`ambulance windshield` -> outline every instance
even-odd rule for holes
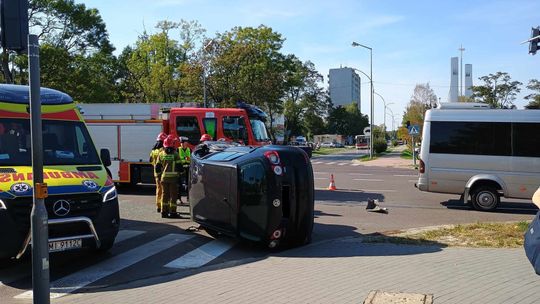
[[[100,161],[86,128],[82,122],[72,121],[64,121],[42,120],[43,140],[43,157],[44,165],[77,165],[100,164]],[[0,118],[0,166],[31,166],[32,162],[30,127],[30,121],[27,119],[10,119]]]

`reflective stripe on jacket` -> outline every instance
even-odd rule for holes
[[[179,155],[176,151],[168,155],[165,151],[160,151],[158,158],[158,162],[161,166],[161,180],[165,182],[177,182],[179,175],[179,170],[182,167],[177,165],[181,162]]]

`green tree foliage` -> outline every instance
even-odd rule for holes
[[[340,106],[331,109],[327,120],[328,126],[327,132],[333,134],[338,134],[348,136],[353,136],[363,134],[363,129],[369,125],[367,115],[362,115],[359,110],[357,104],[353,103],[344,107]]]
[[[72,0],[31,0],[29,4],[29,23],[32,32],[37,34],[40,40],[41,48],[40,53],[41,75],[41,85],[62,90],[73,96],[75,100],[85,102],[116,101],[119,97],[115,88],[116,60],[112,53],[114,49],[109,40],[105,25],[97,9],[88,8],[83,4],[77,4]],[[2,73],[4,82],[26,84],[28,80],[27,55],[16,55],[3,50]],[[14,69],[8,69],[9,61],[13,62]]]
[[[510,108],[515,108],[513,103],[516,98],[516,95],[521,91],[520,87],[522,83],[518,81],[512,81],[510,75],[505,72],[496,72],[495,74],[491,74],[478,78],[485,83],[479,86],[473,86],[472,89],[473,93],[472,97],[478,102],[486,103],[490,105],[494,108],[501,108],[505,109]]]
[[[305,134],[309,134],[308,137],[317,134],[324,125],[321,116],[327,113],[327,95],[319,85],[323,82],[323,77],[317,72],[313,63],[309,62],[303,63],[293,55],[289,55],[286,59],[287,67],[285,85],[286,94],[284,106],[285,128],[285,132],[288,136],[285,137],[286,142],[289,136],[296,136]]]
[[[414,90],[413,94],[409,103],[407,106],[403,116],[403,125],[405,125],[407,121],[412,125],[419,125],[421,130],[421,126],[423,125],[425,113],[428,109],[432,108],[437,102],[437,97],[433,90],[429,85],[429,83],[424,84],[417,84]],[[398,132],[399,135],[399,129]]]
[[[531,79],[526,88],[534,92],[530,94],[525,97],[526,100],[529,100],[529,103],[524,107],[527,109],[540,109],[540,81],[536,79]]]

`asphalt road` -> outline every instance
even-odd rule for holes
[[[227,267],[263,258],[276,252],[248,243],[241,243],[225,237],[216,240],[202,231],[187,231],[197,227],[188,219],[162,219],[155,210],[153,186],[141,186],[133,189],[120,190],[121,231],[116,244],[108,254],[98,255],[88,252],[59,253],[51,255],[51,291],[56,293],[97,292],[103,289],[113,289],[125,282],[144,282],[145,278],[161,276],[174,272],[183,272],[186,276],[196,273],[201,266]],[[460,203],[457,196],[419,192],[414,186],[416,174],[415,170],[366,166],[351,161],[359,156],[357,152],[312,158],[316,191],[315,224],[313,238],[314,242],[343,237],[388,232],[410,228],[445,224],[466,223],[481,221],[507,221],[531,219],[537,210],[532,204],[521,201],[503,201],[499,210],[495,212],[477,212]],[[31,264],[29,258],[21,261],[12,261],[0,265],[0,303],[29,303],[31,284]],[[369,198],[377,199],[382,207],[388,208],[389,214],[370,213],[364,209]],[[334,175],[337,191],[327,191],[331,174]],[[181,207],[180,211],[185,212],[187,217],[187,207]]]

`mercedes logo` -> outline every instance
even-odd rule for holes
[[[97,183],[91,180],[86,180],[81,183],[88,188],[94,190],[92,189],[97,189],[98,187]]]
[[[70,209],[71,207],[69,202],[65,200],[59,200],[55,202],[53,206],[53,211],[55,215],[59,216],[63,216],[67,215],[70,211]]]

